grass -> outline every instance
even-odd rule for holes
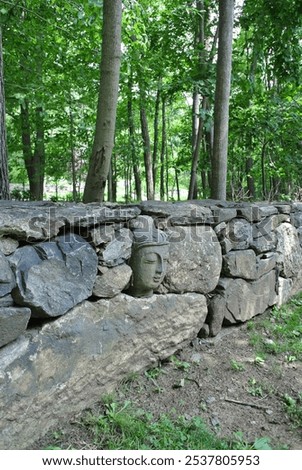
[[[245,442],[241,434],[237,433],[232,441],[220,439],[213,433],[208,430],[202,420],[197,417],[190,419],[181,416],[175,419],[167,415],[161,415],[159,419],[154,420],[152,415],[142,410],[134,410],[128,401],[122,404],[109,400],[104,405],[104,412],[98,416],[89,413],[80,424],[90,431],[94,445],[99,449],[114,450],[207,450],[214,449],[218,450],[271,449],[268,438],[257,439],[253,444]],[[57,443],[46,449],[52,450],[59,450],[60,435],[57,434]]]
[[[282,355],[285,362],[290,363],[302,360],[302,293],[300,293],[285,304],[278,308],[274,307],[270,313],[269,317],[259,322],[249,322],[248,329],[250,332],[250,341],[256,350],[257,354],[255,361],[258,365],[265,361],[265,357],[270,354],[277,355]],[[284,407],[294,426],[302,428],[302,392],[295,398],[288,395],[283,396]],[[254,383],[249,392],[260,395],[260,390]],[[263,330],[266,336],[263,338]]]
[[[279,354],[284,353],[288,362],[293,362],[296,360],[302,360],[302,293],[292,299],[286,304],[278,308],[274,307],[271,312],[269,318],[259,322],[249,322],[248,327],[250,331],[250,339],[251,343],[257,351],[257,356],[262,357],[266,354]],[[267,337],[263,337],[263,330],[265,331]]]
[[[298,399],[295,399],[288,395],[287,394],[283,397],[286,409],[287,412],[295,426],[298,427],[302,428],[302,393],[300,393],[297,398]]]

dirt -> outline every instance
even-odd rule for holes
[[[225,328],[215,339],[197,339],[175,354],[175,359],[166,362],[157,368],[133,377],[119,387],[115,395],[115,399],[122,402],[129,399],[136,408],[141,408],[150,413],[155,417],[162,413],[190,418],[198,415],[217,436],[230,440],[234,439],[235,433],[241,433],[244,442],[252,443],[262,437],[268,437],[272,448],[302,450],[302,428],[296,426],[292,419],[287,413],[284,400],[285,394],[297,400],[302,391],[302,362],[291,360],[285,354],[267,355],[264,361],[257,357],[255,350],[250,343],[250,335],[246,324],[237,327]],[[82,416],[77,416],[74,421],[61,429],[57,444],[63,448],[84,449],[95,449],[94,445],[85,428],[79,424]],[[32,448],[41,450],[54,442],[54,433],[50,432]],[[101,413],[100,404],[93,409],[94,413]]]

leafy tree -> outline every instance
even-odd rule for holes
[[[121,56],[121,36],[122,4],[121,0],[104,0],[103,7],[102,56],[100,70],[101,73],[99,99],[97,112],[96,127],[91,159],[87,176],[83,198],[84,202],[103,201],[104,197],[105,187],[109,172],[114,139],[120,68]]]
[[[214,141],[212,165],[212,179],[211,194],[212,198],[226,200],[227,165],[228,137],[229,105],[231,78],[232,54],[233,23],[234,11],[234,0],[219,0],[219,38],[215,100],[214,119]]]

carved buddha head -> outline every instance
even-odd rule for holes
[[[132,254],[129,263],[132,269],[133,273],[131,285],[129,291],[130,294],[136,297],[147,297],[152,296],[153,292],[161,283],[165,275],[167,262],[169,254],[169,243],[166,235],[163,231],[159,230],[154,227],[152,218],[145,216],[140,216],[135,220],[136,225],[133,231],[133,235],[134,239],[132,249]]]

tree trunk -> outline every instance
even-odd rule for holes
[[[3,65],[2,42],[2,32],[0,26],[0,199],[10,199],[9,186],[8,172],[7,153],[6,132],[5,119],[5,99],[4,88]]]
[[[269,142],[264,142],[262,146],[261,155],[261,171],[262,189],[262,196],[264,200],[267,198],[266,178],[265,163],[266,151],[266,147],[268,143]]]
[[[140,115],[142,136],[144,148],[144,163],[145,167],[146,179],[147,199],[150,200],[154,199],[154,192],[152,164],[152,160],[150,138],[148,124],[146,111],[144,102],[144,98],[142,98],[141,101]]]
[[[34,186],[35,190],[33,194],[33,199],[38,200],[43,200],[44,186],[45,162],[45,152],[44,129],[44,118],[43,114],[44,112],[42,107],[38,106],[35,111],[36,117],[36,134],[34,154],[33,160],[34,172]]]
[[[180,190],[179,179],[178,174],[179,176],[179,171],[176,167],[174,168],[175,172],[175,181],[177,193],[177,200],[180,201]]]
[[[153,149],[152,160],[153,182],[153,193],[155,193],[156,189],[157,167],[158,153],[159,121],[160,100],[161,94],[161,80],[159,80],[156,99],[155,105],[154,124],[154,136]]]
[[[212,175],[211,198],[225,200],[226,196],[227,164],[228,138],[229,103],[231,80],[232,52],[233,21],[234,15],[234,0],[219,0],[219,39],[216,84],[214,115],[214,143],[212,165]]]
[[[189,188],[188,199],[197,199],[197,171],[199,159],[201,142],[202,141],[204,121],[200,115],[199,117],[198,132],[195,140],[192,159],[191,173],[190,184]],[[207,101],[206,97],[203,97],[202,109],[205,110],[207,105]]]
[[[35,189],[33,183],[34,175],[33,158],[31,142],[30,115],[29,117],[29,103],[26,97],[22,103],[21,102],[20,109],[21,130],[22,138],[22,144],[23,156],[26,169],[28,177],[30,188],[30,194],[33,195]]]
[[[116,202],[117,198],[117,175],[116,160],[116,156],[114,153],[111,160],[110,170],[111,174],[111,179],[110,183],[111,187],[111,197],[107,200],[114,202]]]
[[[136,197],[138,201],[141,201],[142,197],[141,179],[139,163],[136,152],[135,139],[135,130],[133,110],[132,85],[133,87],[132,78],[132,71],[130,71],[129,77],[128,88],[128,125],[129,139],[130,147],[131,159],[133,166],[133,170],[135,186]]]
[[[200,97],[198,84],[194,86],[193,94],[192,113],[192,160],[190,181],[188,195],[188,199],[197,199],[197,168],[199,160],[200,144],[202,138],[203,126],[203,120],[200,114]],[[199,68],[200,72],[200,78],[202,78],[205,58],[204,50],[205,42],[205,32],[204,9],[204,0],[196,0],[196,8],[199,13],[195,31],[195,49],[200,51],[198,55]]]
[[[163,97],[162,104],[162,141],[161,145],[160,162],[160,199],[164,201],[165,195],[165,178],[164,173],[165,167],[165,163],[166,141],[167,138],[166,133],[166,107],[165,100]]]
[[[252,169],[253,165],[253,160],[250,156],[246,161],[246,169],[247,181],[247,185],[248,197],[252,198],[253,200],[255,197],[255,186],[254,179],[251,175],[250,173]]]
[[[100,202],[104,200],[105,187],[108,176],[113,149],[116,117],[119,82],[121,55],[121,30],[122,8],[122,0],[103,0],[103,7],[102,55],[100,69],[101,76],[94,143],[87,177],[84,192],[83,201],[86,203],[95,201]]]
[[[74,140],[74,120],[72,106],[72,99],[71,94],[70,92],[69,99],[69,123],[70,129],[69,127],[70,135],[70,155],[71,159],[72,181],[72,185],[73,201],[77,201],[77,188],[76,167],[75,149]]]
[[[30,190],[30,196],[31,200],[43,200],[45,158],[44,130],[43,107],[37,107],[35,111],[36,117],[36,132],[34,154],[32,150],[30,116],[29,103],[26,97],[21,105],[20,113],[21,125],[23,155],[28,177]]]

